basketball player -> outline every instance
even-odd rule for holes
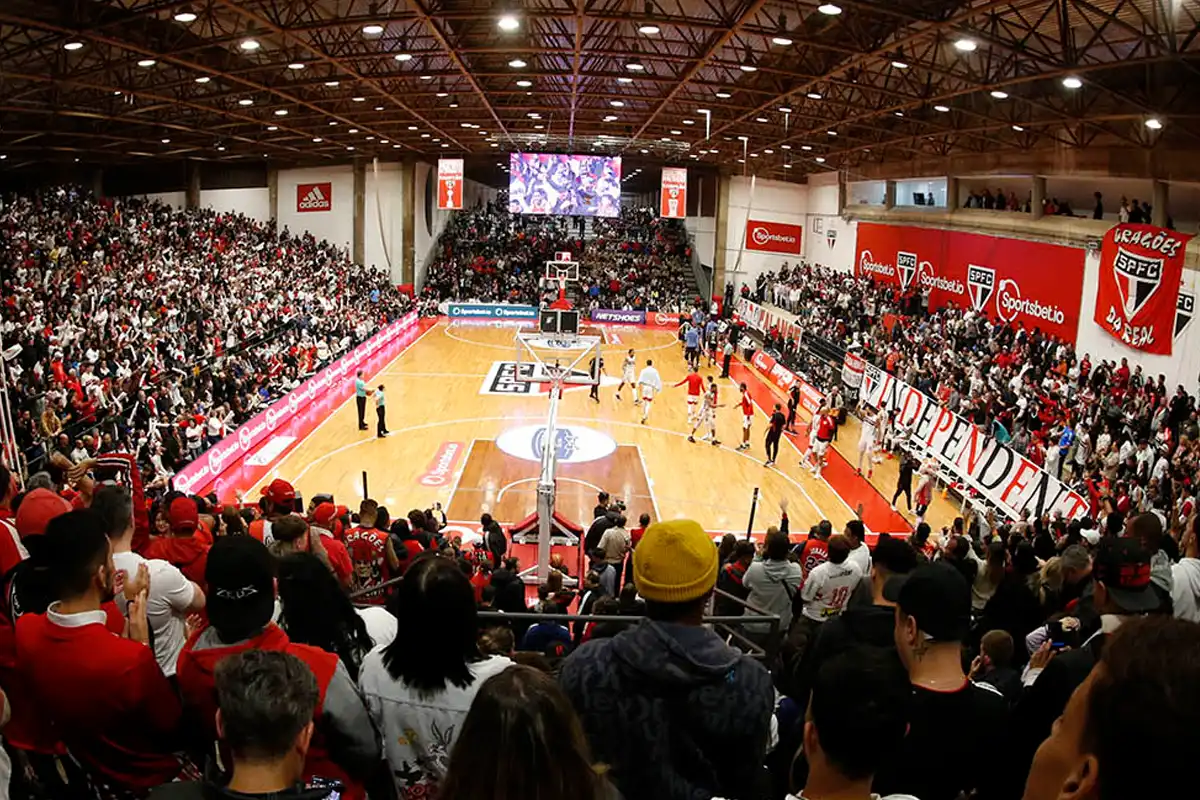
[[[789,432],[796,433],[795,426],[797,415],[797,410],[800,399],[800,391],[797,384],[793,384],[789,393],[787,404],[788,410],[785,429]]]
[[[748,392],[747,384],[743,382],[739,387],[741,392],[740,405],[742,413],[743,425],[743,442],[738,446],[737,450],[744,451],[750,449],[750,433],[753,417],[753,408],[752,401]]]
[[[601,381],[601,377],[604,373],[604,361],[602,356],[598,356],[591,359],[589,372],[594,382],[591,386],[589,397],[597,403],[599,403],[598,389]]]
[[[623,359],[622,366],[622,379],[615,393],[615,400],[621,401],[621,390],[628,383],[633,394],[633,400],[636,405],[638,402],[638,389],[635,375],[636,365],[635,351],[631,348]]]
[[[641,392],[642,415],[640,424],[645,424],[648,417],[653,399],[662,390],[662,381],[658,371],[654,368],[652,360],[647,359],[646,366],[642,371],[638,379],[638,387]]]
[[[877,445],[877,419],[880,414],[864,406],[861,413],[861,428],[858,449],[857,473],[860,477],[863,473],[862,469],[864,458],[867,462],[867,478],[870,479],[873,473],[874,456]]]
[[[714,320],[710,319],[705,325],[704,331],[705,343],[706,349],[708,353],[708,366],[712,367],[716,365],[719,346],[718,325]]]
[[[689,442],[695,443],[694,433],[702,426],[707,425],[709,432],[703,439],[711,439],[712,446],[719,446],[720,442],[716,437],[716,425],[715,410],[722,405],[718,401],[718,388],[712,375],[708,379],[708,385],[703,396],[698,417],[688,438]]]
[[[673,385],[676,387],[687,384],[687,418],[689,424],[695,424],[698,405],[703,389],[703,379],[698,373],[698,367],[692,367],[684,379]]]
[[[699,367],[699,361],[701,341],[701,332],[699,328],[695,326],[689,326],[684,334],[685,352],[685,357],[686,361],[691,367]]]
[[[821,471],[825,464],[825,458],[828,447],[834,436],[836,425],[835,412],[831,409],[823,409],[816,419],[815,430],[815,438],[812,442],[811,449],[814,458],[813,473],[816,478],[820,478]]]
[[[777,457],[780,439],[786,423],[786,418],[779,403],[775,403],[773,412],[770,418],[768,429],[766,435],[765,447],[767,456],[764,466],[770,466],[774,465]]]

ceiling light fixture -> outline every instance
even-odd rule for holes
[[[168,138],[164,138],[160,141],[164,144],[169,144],[171,140]]]
[[[223,152],[226,150],[225,146],[219,144],[216,148],[218,151]]]
[[[755,121],[759,123],[766,123],[770,120],[764,117],[757,117],[756,116]]]
[[[527,66],[527,62],[519,58],[509,60],[508,66],[512,68],[523,68]]]
[[[244,107],[253,105],[254,101],[249,98],[243,98],[238,101],[239,105],[244,106]]]
[[[793,111],[792,107],[788,106],[781,106],[777,109],[782,113],[789,114]]]
[[[197,19],[197,15],[190,10],[185,8],[174,15],[173,19],[178,22],[185,24],[193,22]]]
[[[625,66],[627,70],[640,72],[645,70],[645,66],[638,60],[634,59],[626,63]]]
[[[144,68],[148,68],[154,66],[157,62],[153,59],[144,59],[137,62],[137,66]]]
[[[278,131],[278,127],[273,125],[269,126],[267,126],[266,130],[270,132],[273,132]]]
[[[808,92],[806,95],[807,99],[818,100],[822,99],[822,94],[815,92]]]
[[[972,39],[964,37],[959,39],[954,42],[955,49],[965,53],[974,52],[978,47],[977,43]]]
[[[335,120],[331,120],[329,123],[330,126],[335,126],[339,125],[339,122]]]
[[[509,14],[505,14],[500,17],[497,22],[498,27],[504,31],[510,32],[518,30],[520,26],[520,21],[516,16]]]
[[[669,132],[673,135],[682,135],[682,130],[677,129],[673,129]]]
[[[825,3],[818,7],[818,11],[823,14],[829,16],[836,16],[842,14],[842,9],[837,5],[830,3]]]
[[[1081,88],[1083,84],[1082,80],[1076,76],[1067,76],[1062,79],[1062,84],[1065,88],[1073,90]]]
[[[618,108],[624,107],[625,103],[620,100],[610,100],[610,106]]]
[[[894,115],[898,117],[904,117],[904,113],[901,111],[896,111],[895,110]]]
[[[1163,123],[1159,119],[1155,117],[1151,117],[1146,120],[1144,124],[1148,129],[1155,130],[1159,130],[1163,127]]]
[[[404,52],[398,53],[394,56],[394,60],[401,62],[406,62],[412,60],[413,58],[412,54]]]
[[[775,36],[771,40],[773,44],[780,46],[790,46],[793,44],[793,40],[787,37],[783,36]]]
[[[427,81],[434,79],[432,75],[422,75],[421,77],[420,75],[420,80]]]
[[[898,60],[893,60],[891,63],[892,67],[897,69],[904,70],[909,68],[909,64],[905,62]]]
[[[200,84],[204,84],[208,83],[211,79],[207,76],[196,77],[195,82]]]
[[[347,146],[346,149],[348,151],[354,151],[356,147],[352,146]]]
[[[64,49],[70,51],[75,51],[83,48],[84,44],[78,41],[70,41],[63,45]]]
[[[641,25],[638,29],[639,32],[645,35],[656,35],[660,33],[660,27],[651,23]]]
[[[435,93],[435,96],[439,98],[444,98],[449,96],[449,93],[444,91],[440,91]]]
[[[732,97],[731,93],[724,91],[720,90],[716,92],[715,96],[720,99],[728,99]]]
[[[240,48],[245,51],[250,52],[258,50],[262,45],[255,39],[245,39],[240,44]]]
[[[349,134],[356,134],[360,131],[356,128],[350,128],[348,131]]]
[[[630,77],[623,76],[617,78],[617,82],[625,84],[629,84],[633,83],[634,79]]]
[[[320,137],[313,137],[312,142],[315,143],[320,143],[324,140]]]
[[[278,109],[273,113],[277,116],[287,116],[289,112],[287,109]]]
[[[306,68],[306,64],[302,62],[293,62],[288,64],[288,69],[297,71],[302,70]]]
[[[690,119],[683,119],[682,122],[685,125],[694,125],[694,120]]]
[[[523,88],[527,88],[532,86],[532,81],[523,79],[516,81],[516,86]]]
[[[1013,124],[1015,125],[1012,125],[1012,129],[1017,132],[1022,132],[1025,130],[1022,126]]]
[[[836,131],[832,130],[828,130],[827,133],[830,136],[836,136],[838,135]]]
[[[382,34],[384,30],[384,26],[373,23],[364,26],[362,29],[363,34],[370,36],[376,36]]]
[[[1003,92],[998,89],[993,89],[989,94],[998,100],[1008,100],[1008,92]]]
[[[814,160],[819,163],[824,163],[826,159],[824,157],[816,156]]]
[[[783,144],[779,146],[782,147],[780,148],[784,150],[788,150],[792,149],[790,144]]]
[[[430,138],[430,135],[432,134],[426,133],[422,133],[421,136],[421,138]]]
[[[944,105],[934,105],[934,110],[940,113],[945,113],[950,111],[950,108]]]
[[[326,81],[324,85],[331,88],[338,87],[340,82],[336,80],[329,80],[331,81]]]
[[[812,149],[813,148],[809,145],[803,145],[802,144],[801,149],[805,151],[811,151]]]
[[[744,63],[739,65],[739,69],[745,72],[750,73],[757,71],[757,66],[749,63]]]
[[[416,131],[418,130],[418,126],[414,125],[409,125],[408,127],[407,125],[407,130],[412,131]]]

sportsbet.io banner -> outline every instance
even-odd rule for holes
[[[1084,253],[1082,249],[1009,238],[935,229],[861,222],[856,231],[856,275],[899,287],[903,291],[928,291],[931,311],[952,304],[961,308],[970,307],[992,319],[1042,331],[1072,344],[1077,341],[1084,267]]]
[[[1176,325],[1182,310],[1189,321],[1193,303],[1190,294],[1182,304],[1180,290],[1185,250],[1191,236],[1145,224],[1120,224],[1110,229],[1104,237],[1100,260],[1100,270],[1094,320],[1100,328],[1132,349],[1160,355],[1171,355],[1174,335],[1184,327]]]
[[[1015,520],[1026,507],[1034,515],[1059,513],[1067,520],[1084,516],[1088,508],[1087,500],[1069,489],[1054,477],[1011,449],[980,431],[976,425],[938,405],[933,399],[887,372],[869,364],[864,369],[859,400],[872,406],[896,411],[898,423],[910,429],[909,450],[932,455],[966,486],[973,489]]]

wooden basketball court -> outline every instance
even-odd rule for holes
[[[671,386],[686,375],[686,364],[673,331],[623,326],[585,331],[604,335],[605,372],[597,403],[589,398],[589,387],[567,387],[559,411],[557,511],[582,525],[590,524],[596,493],[601,489],[626,502],[631,528],[643,512],[655,519],[693,518],[712,531],[745,532],[755,486],[761,493],[753,530],[760,532],[779,521],[780,501],[787,500],[793,533],[804,533],[820,519],[830,519],[838,531],[862,502],[865,521],[872,532],[908,533],[912,523],[887,508],[896,479],[895,460],[877,465],[873,486],[837,458],[834,448],[853,461],[858,437],[857,421],[849,420],[829,455],[828,478],[818,479],[798,464],[804,442],[783,441],[777,467],[764,468],[765,408],[778,393],[751,368],[738,362],[732,376],[754,383],[756,410],[748,453],[734,450],[743,435],[737,385],[730,379],[719,381],[723,408],[718,409],[719,446],[689,442],[685,388]],[[279,463],[249,494],[274,477],[289,479],[305,497],[332,492],[336,501],[354,508],[362,496],[362,472],[367,472],[369,495],[387,507],[393,517],[440,502],[452,521],[471,522],[487,511],[504,523],[516,522],[535,511],[541,430],[548,410],[547,385],[518,380],[514,324],[439,320],[367,383],[386,385],[388,438],[374,436],[374,402],[369,402],[368,431],[358,431],[354,402],[345,403]],[[628,349],[635,348],[639,370],[652,359],[665,383],[645,425],[627,386],[620,402],[614,398],[621,360]],[[927,519],[935,528],[950,524],[956,509],[937,495]],[[702,375],[720,375],[702,361]]]

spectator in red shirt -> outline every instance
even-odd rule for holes
[[[291,514],[295,511],[295,501],[296,495],[294,487],[286,481],[281,479],[274,479],[269,485],[262,490],[262,498],[264,518],[253,521],[249,527],[249,535],[268,546],[272,540],[271,525],[274,519]]]
[[[18,664],[26,684],[63,741],[105,796],[121,791],[137,796],[178,776],[182,765],[174,753],[180,713],[179,701],[148,646],[149,630],[146,615],[147,591],[143,588],[130,605],[128,639],[109,630],[103,605],[113,599],[115,570],[103,520],[94,512],[83,510],[67,513],[51,521],[41,545],[58,589],[58,599],[42,614],[24,614],[18,619],[16,629]],[[139,580],[148,578],[142,569]]]
[[[359,592],[378,586],[388,579],[390,571],[387,555],[388,533],[376,528],[378,507],[374,501],[365,500],[360,507],[359,525],[346,534],[345,545],[354,567],[354,573],[351,580],[351,593]],[[360,598],[363,603],[383,604],[386,598],[383,592],[376,592]]]
[[[645,529],[651,524],[651,518],[649,514],[644,513],[639,516],[639,527],[630,530],[631,544],[634,549],[645,533]]]
[[[353,565],[347,550],[338,535],[342,525],[338,517],[339,507],[327,502],[317,506],[313,513],[312,528],[320,537],[320,544],[328,557],[329,564],[342,587],[349,586],[353,575]]]
[[[194,499],[179,494],[168,504],[169,535],[154,537],[141,554],[148,559],[161,559],[174,565],[192,582],[203,588],[207,554],[212,541],[209,533],[200,528],[198,507]]]

